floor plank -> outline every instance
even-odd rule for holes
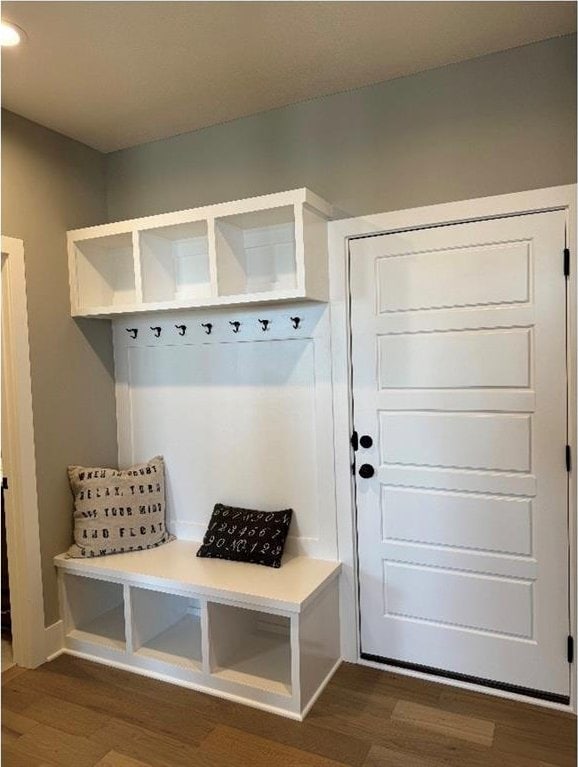
[[[75,735],[87,736],[100,730],[109,720],[109,715],[99,713],[74,703],[47,695],[35,695],[34,700],[21,712],[26,716],[42,724],[48,725],[67,733]]]
[[[156,731],[154,722],[151,722],[149,728],[132,725],[120,720],[110,719],[105,728],[91,735],[90,740],[97,744],[105,746],[107,751],[111,750],[138,761],[143,761],[151,767],[189,767],[197,762],[197,747],[173,737],[162,734]]]
[[[44,725],[39,725],[22,736],[11,746],[15,751],[41,761],[45,760],[50,763],[54,762],[61,767],[93,767],[98,761],[102,759],[109,749],[103,745],[92,742],[85,738],[68,734],[60,730]]]
[[[372,746],[363,767],[446,767],[446,763],[431,759],[430,757],[424,757],[411,754],[405,754],[402,752],[379,746]]]
[[[218,726],[200,745],[200,752],[221,761],[229,767],[271,767],[271,765],[283,765],[283,767],[342,767],[338,762],[266,739],[258,737],[227,726]]]
[[[146,763],[142,761],[136,760],[114,751],[110,751],[102,760],[97,763],[96,767],[151,767],[150,763]]]
[[[481,719],[445,711],[440,709],[422,705],[402,700],[397,702],[392,714],[391,719],[412,724],[416,726],[489,747],[493,743],[495,723],[486,719]]]
[[[54,762],[48,761],[43,758],[34,757],[29,754],[20,752],[14,748],[11,744],[3,742],[1,752],[1,761],[2,767],[61,767]]]

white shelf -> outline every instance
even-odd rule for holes
[[[75,268],[71,275],[71,287],[80,307],[103,306],[115,307],[128,305],[137,302],[136,291],[132,233],[106,235],[104,231],[101,236],[97,236],[73,243],[73,256]]]
[[[330,205],[305,188],[293,191],[77,230],[68,232],[72,316],[99,317],[177,309],[298,300],[328,301],[327,257],[327,221],[333,212]]]
[[[295,213],[293,205],[250,213],[244,213],[220,218],[215,221],[218,283],[219,296],[237,296],[247,294],[270,293],[297,288]]]

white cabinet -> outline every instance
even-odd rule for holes
[[[327,220],[333,215],[331,206],[306,188],[255,198],[70,231],[68,237],[72,316],[109,316],[124,313],[295,300],[327,301],[328,297],[327,252]]]

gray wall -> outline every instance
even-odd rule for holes
[[[203,130],[107,155],[107,179],[109,218],[114,220],[308,186],[350,215],[375,212],[570,183],[576,181],[576,36],[568,36],[473,60],[405,78],[264,113]]]
[[[46,626],[59,619],[56,582],[52,558],[71,544],[72,506],[66,470],[69,463],[115,464],[117,460],[111,329],[108,321],[75,321],[70,318],[66,242],[66,230],[105,221],[105,191],[102,155],[87,147],[10,113],[2,111],[2,234],[24,240],[29,320],[30,349],[40,528]]]

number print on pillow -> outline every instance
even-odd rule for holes
[[[216,504],[201,546],[197,553],[198,557],[216,558],[249,562],[277,568],[281,567],[281,560],[293,512],[291,509],[273,512],[244,509]]]

